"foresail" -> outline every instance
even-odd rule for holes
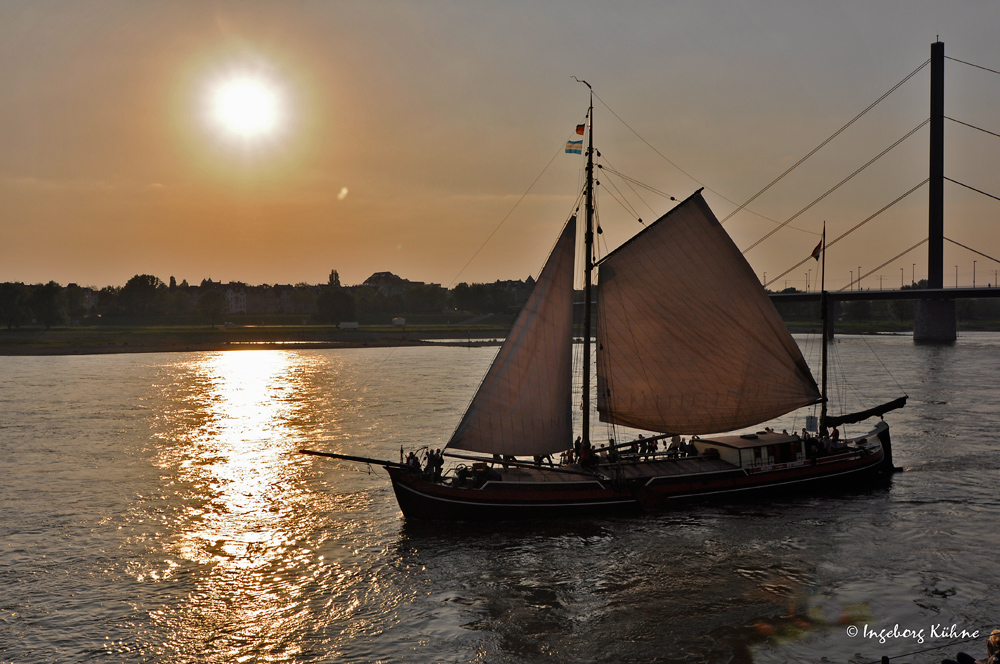
[[[604,421],[654,431],[682,434],[716,433],[754,425],[820,400],[819,390],[797,346],[750,267],[698,191],[604,259],[599,268],[598,327],[598,409]]]
[[[567,449],[572,446],[572,422],[571,418],[573,291],[576,222],[574,217],[566,226],[542,270],[529,297],[514,323],[470,405],[447,447],[503,455],[544,455]]]

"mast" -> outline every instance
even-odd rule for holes
[[[824,432],[826,425],[828,406],[827,393],[829,326],[829,320],[827,298],[827,293],[825,289],[825,263],[826,241],[826,230],[824,221],[822,242],[821,295],[820,305],[821,309],[822,331],[821,374],[821,410],[819,428],[820,435]]]
[[[585,260],[584,307],[583,363],[582,406],[582,447],[590,448],[590,369],[591,311],[593,256],[594,181],[593,174],[593,95],[592,88],[588,116],[590,130],[588,135],[586,201]],[[588,88],[592,87],[584,81]]]

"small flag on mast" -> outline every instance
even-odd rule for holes
[[[818,261],[821,255],[823,245],[823,241],[822,239],[815,248],[811,254],[811,257]]]
[[[582,154],[582,145],[583,141],[581,140],[579,141],[569,141],[566,143],[565,150],[566,153],[577,154]]]
[[[584,124],[580,124],[576,126],[576,133],[579,135],[584,135],[586,125]]]

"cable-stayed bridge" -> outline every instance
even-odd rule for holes
[[[840,187],[925,125],[930,125],[928,177],[892,202],[846,232],[826,243],[829,247],[894,205],[927,185],[928,189],[928,232],[926,238],[895,255],[866,273],[851,271],[851,282],[842,289],[827,294],[828,318],[833,321],[832,310],[837,302],[855,300],[915,300],[919,301],[914,329],[914,340],[920,342],[943,343],[953,342],[957,334],[955,300],[966,298],[987,298],[1000,297],[1000,289],[994,278],[987,287],[976,287],[975,282],[975,267],[978,260],[973,261],[973,287],[958,288],[957,267],[955,288],[945,288],[944,246],[946,240],[980,257],[984,263],[1000,266],[1000,259],[945,237],[944,232],[945,221],[944,192],[946,181],[1000,202],[1000,197],[946,176],[944,130],[946,120],[977,130],[993,137],[985,140],[1000,139],[1000,134],[945,115],[944,79],[945,61],[944,42],[938,41],[932,44],[930,58],[870,106],[725,218],[724,222],[756,199],[925,67],[930,66],[930,117],[859,169],[745,249],[744,254],[765,241],[804,212]],[[896,290],[869,290],[862,290],[861,284],[880,270],[925,245],[927,249],[928,276],[925,288],[904,287],[902,276],[905,270],[901,268],[901,288]],[[820,301],[820,292],[773,293],[772,300],[785,302]],[[806,257],[771,280],[772,285],[790,273],[794,273],[813,257]],[[952,58],[947,58],[956,62],[1000,75],[1000,71]],[[986,274],[996,274],[995,270],[986,269]]]

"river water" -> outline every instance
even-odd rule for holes
[[[908,407],[890,414],[896,464],[905,468],[888,487],[775,500],[698,506],[643,517],[484,526],[408,523],[401,518],[384,471],[296,454],[303,447],[398,460],[400,446],[444,445],[495,352],[495,348],[413,348],[0,358],[0,662],[870,662],[885,654],[904,662],[937,662],[961,648],[981,657],[987,632],[1000,625],[1000,577],[998,570],[1000,487],[1000,334],[968,333],[951,347],[915,346],[909,337],[839,337],[832,350],[851,380],[834,382],[834,401],[865,397],[865,405],[909,393]],[[980,632],[980,639],[957,646],[954,631]],[[777,421],[775,427],[802,428],[801,415]],[[818,353],[816,339],[801,338],[811,362]]]

